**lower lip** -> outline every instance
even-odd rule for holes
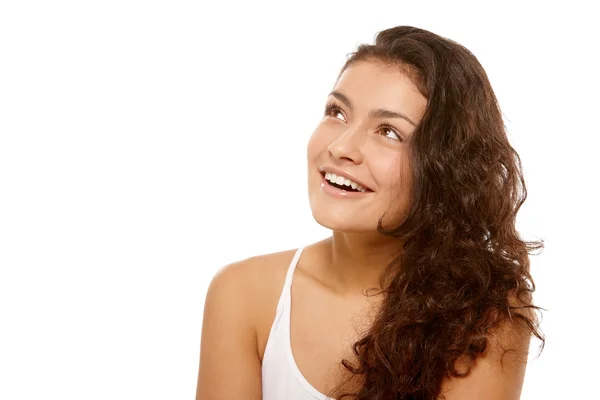
[[[374,192],[370,191],[363,192],[357,191],[357,192],[341,190],[329,184],[327,180],[323,177],[322,181],[320,186],[323,191],[327,194],[337,198],[360,198]]]

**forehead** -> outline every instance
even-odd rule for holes
[[[401,112],[416,122],[420,121],[428,101],[419,91],[407,74],[402,68],[389,66],[377,61],[359,61],[352,64],[342,73],[333,90],[339,91],[349,97],[358,113],[364,112],[366,114],[369,110],[377,108],[385,108]]]

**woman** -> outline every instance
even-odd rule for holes
[[[309,200],[315,221],[333,231],[331,238],[301,248],[247,259],[221,269],[208,288],[204,312],[197,399],[384,399],[511,400],[520,398],[531,335],[543,341],[531,296],[536,287],[529,273],[529,251],[543,248],[543,242],[524,242],[515,229],[515,216],[527,196],[519,157],[507,139],[499,106],[484,70],[474,56],[461,45],[422,29],[401,25],[378,33],[374,45],[360,45],[343,67],[326,104],[324,115],[308,143]]]

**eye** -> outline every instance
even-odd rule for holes
[[[384,134],[384,138],[395,141],[402,141],[402,136],[395,129],[390,126],[386,124],[382,124],[379,128],[382,132],[386,132],[387,130],[387,134]]]
[[[386,139],[397,142],[403,142],[402,136],[397,130],[387,123],[383,122],[377,129],[387,133],[383,135]],[[343,112],[339,106],[332,102],[327,102],[325,109],[325,116],[331,116],[335,117],[337,113],[343,116]],[[345,122],[345,116],[344,119]]]
[[[326,104],[325,111],[325,116],[333,116],[335,117],[335,114],[343,114],[340,108],[334,103],[329,102]]]

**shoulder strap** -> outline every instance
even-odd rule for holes
[[[298,263],[301,254],[304,248],[302,247],[298,248],[288,268],[284,285],[284,290],[285,290],[291,287],[292,280],[294,271]]]

